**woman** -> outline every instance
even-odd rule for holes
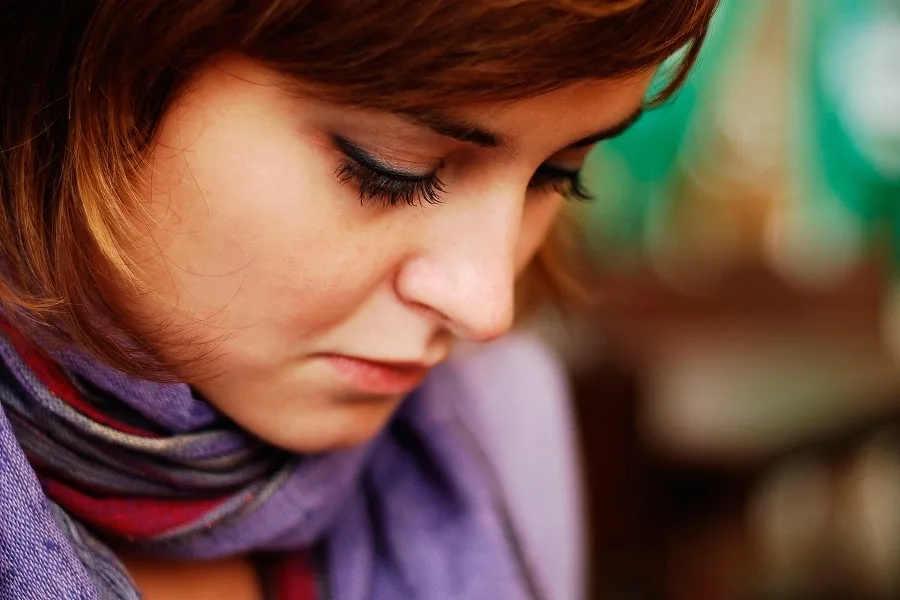
[[[524,271],[547,271],[547,260],[534,260],[565,196],[582,197],[577,171],[592,145],[622,130],[640,114],[655,67],[681,47],[688,50],[663,97],[676,88],[694,58],[714,8],[714,0],[169,0],[57,2],[8,2],[0,11],[0,263],[3,315],[0,354],[0,598],[229,598],[233,599],[568,598],[577,594],[571,577],[555,572],[554,555],[575,557],[555,528],[574,490],[564,490],[562,505],[528,507],[530,490],[567,483],[566,440],[533,449],[503,442],[503,434],[546,405],[561,401],[558,374],[544,353],[514,342],[448,361],[455,342],[486,342],[502,336],[513,324],[514,284]]]

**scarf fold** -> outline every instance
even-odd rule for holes
[[[386,430],[369,443],[344,451],[299,457],[256,440],[217,413],[185,385],[158,384],[136,379],[72,352],[50,360],[4,322],[0,322],[0,600],[109,599],[140,598],[132,581],[105,542],[111,541],[154,556],[187,559],[213,558],[246,553],[281,553],[272,588],[275,600],[493,599],[522,600],[538,596],[522,562],[490,467],[455,413],[454,396],[468,394],[450,366],[437,369],[422,389],[409,398]],[[319,586],[312,586],[307,550],[316,549]]]

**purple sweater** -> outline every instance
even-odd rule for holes
[[[548,600],[582,600],[586,595],[585,566],[586,547],[584,506],[580,459],[570,395],[564,370],[555,356],[535,337],[527,333],[517,332],[477,350],[470,356],[456,359],[460,372],[481,395],[457,399],[464,405],[460,414],[472,416],[470,426],[477,431],[496,468],[524,544],[531,555],[532,565],[549,596]]]

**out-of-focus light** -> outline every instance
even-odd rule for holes
[[[840,33],[827,45],[823,60],[823,78],[829,94],[834,100],[855,146],[870,162],[878,173],[888,179],[900,179],[900,16],[884,16],[862,25],[850,26]]]
[[[830,200],[816,202],[810,201],[802,204],[788,203],[771,212],[764,235],[765,252],[774,270],[787,281],[800,287],[812,289],[824,289],[840,284],[861,261],[864,253],[864,229],[857,217],[838,201]]]
[[[888,292],[885,294],[882,306],[880,323],[881,325],[881,337],[883,345],[888,353],[899,366],[900,364],[900,282],[893,284]]]
[[[806,457],[798,457],[783,463],[765,480],[749,508],[748,522],[760,548],[768,583],[783,592],[790,592],[807,585],[806,579],[815,569],[832,514],[832,477],[827,467]]]
[[[863,447],[852,466],[845,489],[846,493],[843,510],[839,511],[845,559],[859,565],[859,570],[869,589],[880,597],[896,598],[900,588],[900,571],[896,568],[900,563],[900,513],[897,509],[900,504],[900,461],[898,439],[894,432],[883,432]]]

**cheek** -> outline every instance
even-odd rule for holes
[[[240,106],[195,114],[189,108],[163,124],[158,151],[153,160],[152,186],[148,194],[151,226],[145,225],[146,235],[135,246],[133,254],[149,288],[155,291],[137,300],[141,316],[151,316],[156,325],[165,320],[183,328],[201,322],[216,330],[238,331],[244,342],[253,335],[273,346],[286,337],[272,332],[290,330],[294,339],[311,335],[345,318],[378,283],[381,272],[389,268],[389,254],[368,252],[370,228],[361,226],[364,218],[352,194],[334,181],[332,161],[315,144],[306,142],[281,120],[268,120],[257,113],[243,114]],[[168,150],[187,138],[191,144],[181,151]]]
[[[525,207],[519,241],[516,252],[516,271],[518,275],[523,271],[540,247],[565,200],[559,194],[552,194],[545,198],[538,199],[533,201],[529,200]]]

